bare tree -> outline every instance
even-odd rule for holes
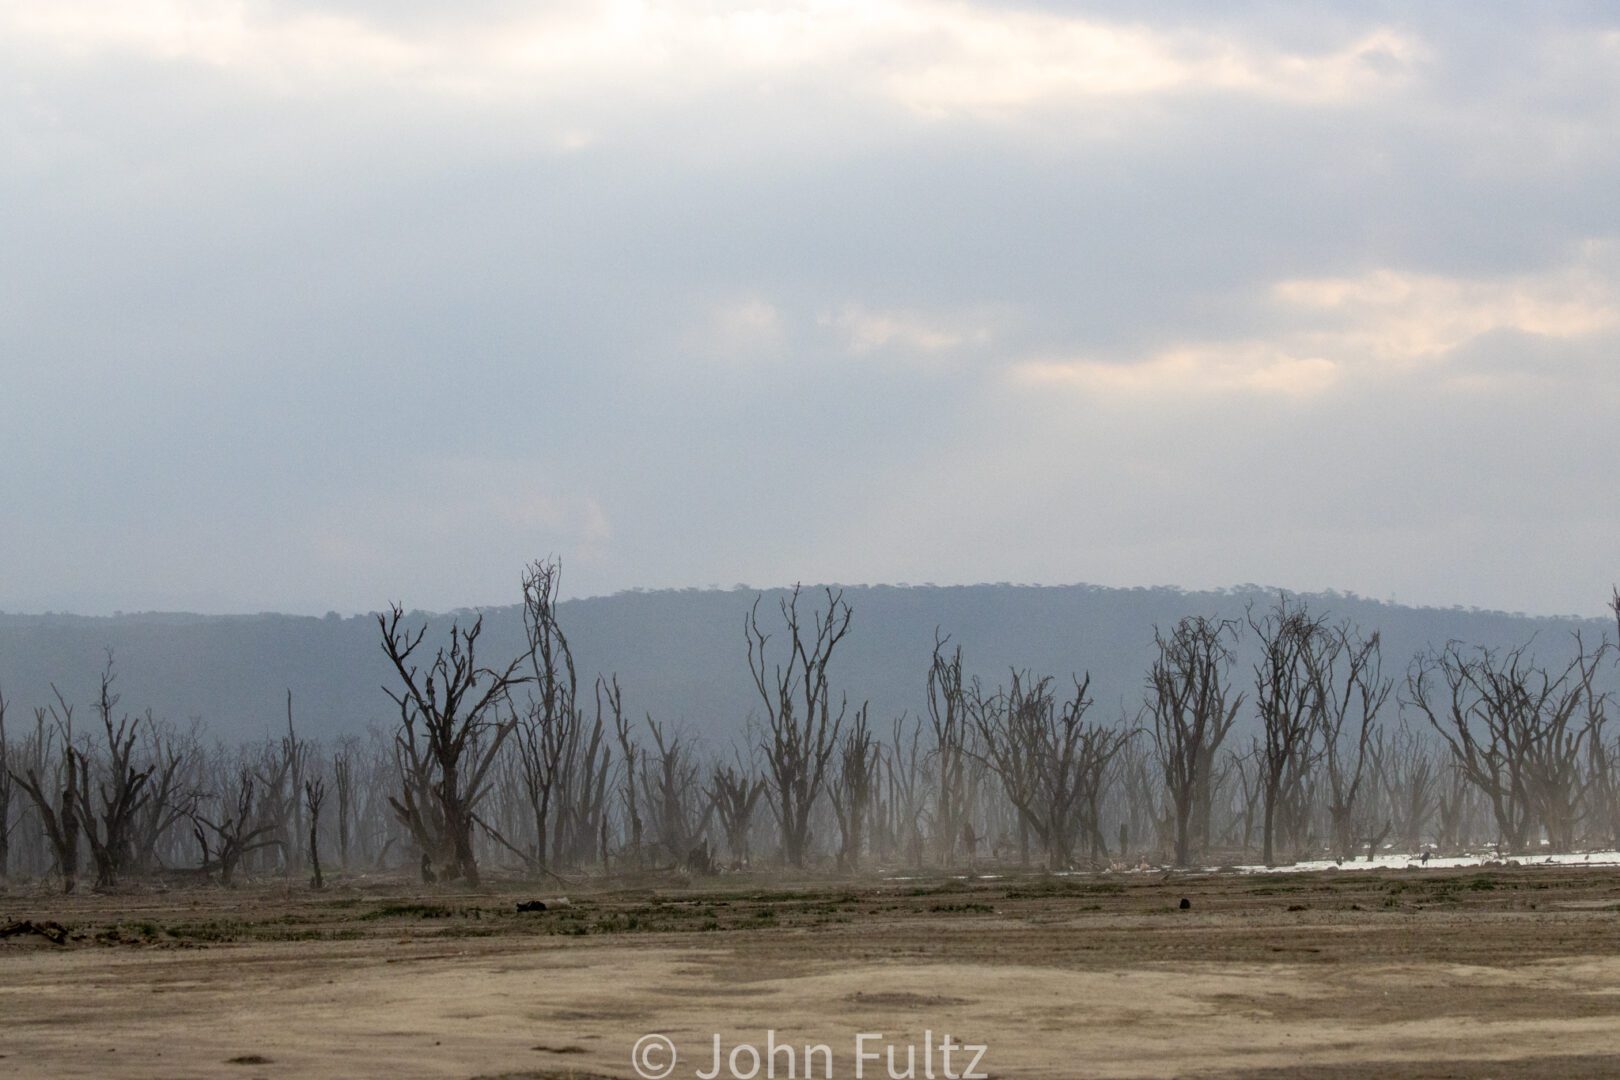
[[[403,627],[404,612],[397,603],[378,618],[383,650],[398,676],[399,690],[384,688],[399,709],[400,721],[395,740],[402,781],[400,796],[390,798],[391,805],[423,851],[431,859],[476,887],[480,879],[472,840],[476,808],[487,792],[490,769],[518,721],[509,709],[511,688],[527,680],[518,674],[523,656],[498,669],[479,665],[476,652],[484,621],[480,615],[466,631],[452,624],[449,645],[439,649],[424,674],[415,658],[428,628],[425,624],[414,632]]]
[[[967,743],[970,727],[964,703],[963,664],[960,646],[947,655],[945,649],[949,639],[940,637],[937,631],[927,683],[928,716],[934,739],[930,757],[934,781],[934,797],[931,817],[934,844],[938,858],[944,866],[954,865],[956,848],[962,829],[967,798],[966,785],[970,749]]]
[[[849,631],[852,613],[839,591],[826,589],[827,611],[813,612],[809,626],[801,624],[799,585],[779,602],[787,633],[786,657],[772,664],[769,651],[771,636],[760,629],[757,598],[744,626],[750,672],[765,709],[768,731],[762,746],[773,809],[780,831],[784,863],[802,868],[807,853],[811,811],[826,782],[828,765],[839,745],[838,739],[848,702],[842,698],[836,714],[831,708],[831,692],[827,669],[836,648]]]
[[[766,791],[766,783],[745,765],[739,752],[736,765],[718,763],[713,766],[707,791],[710,800],[716,809],[733,866],[740,868],[749,862],[749,832],[759,801]]]
[[[216,817],[206,817],[199,810],[192,813],[193,833],[201,849],[203,871],[218,869],[221,885],[234,886],[236,873],[246,855],[277,843],[273,836],[277,824],[255,816],[255,777],[252,769],[244,764],[236,771],[234,792],[222,789],[217,798],[220,811]]]
[[[350,867],[351,821],[354,813],[354,752],[346,745],[340,744],[334,753],[332,762],[338,814],[337,829],[340,869],[346,874]]]
[[[1357,819],[1370,801],[1363,797],[1368,763],[1380,764],[1372,752],[1380,733],[1378,718],[1393,689],[1393,681],[1382,675],[1380,635],[1376,633],[1360,639],[1347,625],[1333,630],[1333,645],[1318,652],[1313,680],[1322,685],[1323,717],[1322,739],[1329,787],[1329,820],[1335,853],[1341,858],[1352,859],[1357,839],[1375,835],[1376,822]],[[1393,826],[1393,819],[1387,820],[1379,839]],[[1372,794],[1379,794],[1376,783]]]
[[[35,710],[34,762],[21,773],[12,770],[11,775],[31,800],[49,843],[66,894],[76,889],[78,867],[79,815],[77,800],[77,758],[73,746],[73,711],[53,685],[56,703]],[[55,743],[60,743],[59,761],[52,777],[48,774],[46,762]],[[49,726],[45,721],[48,714],[52,720]]]
[[[1381,779],[1386,799],[1392,811],[1396,836],[1406,851],[1416,853],[1422,845],[1423,829],[1439,808],[1440,767],[1427,740],[1407,726],[1404,718],[1388,740],[1378,739],[1371,746],[1376,775]]]
[[[308,854],[312,872],[311,887],[316,890],[323,890],[324,884],[318,842],[320,812],[325,798],[325,787],[324,778],[317,776],[304,781],[304,794],[305,804],[308,814]]]
[[[1283,800],[1285,784],[1297,784],[1321,753],[1317,740],[1323,729],[1326,690],[1320,675],[1332,663],[1327,655],[1335,646],[1322,616],[1313,617],[1304,603],[1291,604],[1285,594],[1263,618],[1257,618],[1251,606],[1246,619],[1260,640],[1262,657],[1255,667],[1256,708],[1262,724],[1263,740],[1259,747],[1263,795],[1262,856],[1266,866],[1274,866],[1279,802]]]
[[[1148,676],[1146,710],[1151,717],[1154,742],[1172,814],[1175,865],[1189,866],[1194,847],[1207,843],[1215,757],[1233,725],[1244,695],[1233,692],[1227,677],[1235,658],[1231,647],[1237,636],[1237,624],[1228,620],[1216,621],[1200,616],[1183,617],[1168,638],[1155,629],[1156,656]]]
[[[190,736],[181,737],[166,725],[161,725],[149,718],[144,727],[146,761],[151,772],[146,788],[146,798],[138,813],[134,827],[133,867],[137,873],[153,871],[159,864],[158,849],[176,826],[188,817],[200,794],[190,776],[198,753],[195,728]]]
[[[709,861],[706,854],[694,859],[693,854],[701,843],[714,809],[714,802],[697,782],[700,766],[681,737],[667,732],[662,725],[648,716],[646,722],[654,744],[641,772],[643,804],[649,811],[656,841],[677,863],[707,869]]]
[[[888,830],[897,845],[914,866],[920,867],[923,859],[923,840],[921,822],[927,797],[926,780],[921,744],[922,730],[920,722],[914,721],[908,726],[908,717],[903,715],[895,719],[890,740],[883,756],[883,767],[887,790],[886,802],[890,819]]]
[[[1490,803],[1501,846],[1510,851],[1524,851],[1537,828],[1545,827],[1554,850],[1569,849],[1581,782],[1579,763],[1585,741],[1593,732],[1588,708],[1597,661],[1604,649],[1590,655],[1577,637],[1577,657],[1558,673],[1535,664],[1521,647],[1505,654],[1482,648],[1466,653],[1457,642],[1417,657],[1407,679],[1407,700],[1423,714],[1450,750],[1453,762]]]
[[[1043,844],[1050,870],[1072,867],[1079,843],[1087,843],[1094,858],[1106,858],[1107,851],[1098,820],[1098,802],[1109,765],[1131,737],[1127,730],[1106,728],[1084,721],[1092,702],[1089,696],[1089,676],[1074,681],[1074,695],[1060,709],[1051,691],[1051,678],[1034,679],[1014,671],[1009,689],[986,695],[975,683],[968,706],[989,764],[1023,822]]]
[[[643,754],[631,731],[631,726],[623,707],[622,692],[615,677],[608,679],[599,677],[596,684],[597,712],[601,715],[605,704],[613,719],[615,733],[621,749],[621,793],[629,831],[628,847],[633,867],[641,865],[644,829],[639,792],[639,774],[645,767]]]
[[[131,859],[137,817],[149,796],[145,789],[154,769],[136,764],[135,755],[142,719],[125,714],[115,722],[114,713],[120,697],[111,690],[116,678],[110,653],[101,676],[96,708],[105,742],[102,754],[93,755],[83,750],[69,750],[78,759],[76,804],[83,809],[80,818],[96,869],[96,888],[113,887]],[[92,811],[92,761],[97,782],[95,794],[99,796],[99,811]]]
[[[844,734],[839,754],[839,767],[831,782],[833,804],[839,827],[841,842],[838,858],[839,865],[852,872],[859,869],[861,853],[866,840],[867,826],[879,766],[878,749],[867,722],[867,708],[864,704],[855,714],[852,722]]]
[[[515,736],[523,782],[533,820],[533,863],[543,870],[551,864],[548,842],[552,833],[554,803],[565,780],[565,756],[576,741],[580,718],[576,706],[577,680],[571,648],[557,618],[561,568],[556,561],[542,561],[526,567],[522,585],[524,621],[528,644],[527,657],[532,687],[526,711],[522,712]]]

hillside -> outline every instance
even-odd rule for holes
[[[300,729],[319,734],[354,732],[391,721],[390,703],[380,689],[388,674],[373,617],[139,615],[104,617],[0,614],[0,684],[12,705],[13,732],[59,686],[70,702],[89,704],[106,648],[116,655],[123,709],[152,711],[179,723],[200,717],[221,739],[255,737],[282,726],[285,691],[292,690]],[[1252,587],[1212,593],[1169,589],[982,585],[961,587],[849,587],[844,593],[854,610],[854,627],[837,660],[836,681],[855,701],[870,699],[875,723],[922,707],[925,672],[936,626],[963,645],[969,670],[993,680],[1013,665],[1062,676],[1090,670],[1099,717],[1135,710],[1155,628],[1190,612],[1239,617],[1248,601],[1268,602],[1271,594]],[[632,592],[566,602],[561,610],[589,701],[589,680],[598,671],[618,672],[632,712],[646,711],[722,743],[739,733],[755,705],[744,659],[742,620],[755,595],[749,591]],[[1384,633],[1386,673],[1400,675],[1416,649],[1448,638],[1505,648],[1534,639],[1539,650],[1563,652],[1576,627],[1595,637],[1613,628],[1599,620],[1540,618],[1476,610],[1411,608],[1340,595],[1310,597],[1312,606]],[[518,608],[486,610],[488,659],[515,653],[522,634]],[[767,593],[761,611],[773,614],[777,593]],[[436,631],[451,616],[435,615]]]

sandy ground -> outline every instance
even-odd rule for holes
[[[1340,871],[1266,878],[1238,875],[1005,876],[992,880],[647,883],[644,887],[574,892],[542,913],[518,914],[516,900],[554,896],[559,887],[503,885],[473,895],[364,880],[316,894],[298,888],[193,889],[65,899],[37,892],[0,894],[0,921],[54,918],[75,932],[63,947],[33,937],[0,942],[0,1075],[70,1077],[637,1077],[630,1052],[643,1035],[663,1034],[681,1053],[671,1077],[687,1080],[711,1068],[714,1046],[796,1045],[793,1073],[779,1050],[775,1076],[806,1076],[803,1044],[828,1045],[835,1077],[888,1077],[884,1047],[897,1046],[896,1072],[904,1077],[907,1046],[917,1047],[915,1077],[947,1080],[939,1040],[987,1046],[979,1071],[992,1077],[1323,1076],[1620,1076],[1620,870],[1529,866],[1464,871]],[[882,1033],[862,1045],[876,1060],[855,1061],[857,1034]],[[961,1076],[971,1052],[958,1050],[950,1070]]]

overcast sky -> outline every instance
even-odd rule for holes
[[[512,602],[524,560],[558,552],[573,595],[646,587],[803,581],[1273,585],[1543,613],[1598,612],[1620,565],[1620,29],[1615,5],[964,2],[630,3],[386,0],[0,0],[0,610],[323,611]]]

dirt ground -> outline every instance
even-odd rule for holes
[[[64,898],[37,891],[0,893],[0,920],[55,920],[73,932],[62,946],[31,935],[0,941],[0,1075],[67,1077],[637,1077],[631,1050],[644,1035],[664,1035],[679,1049],[675,1080],[710,1072],[714,1048],[795,1046],[794,1072],[778,1049],[775,1076],[806,1076],[805,1044],[826,1044],[835,1077],[888,1077],[885,1047],[897,1047],[896,1072],[905,1076],[906,1046],[916,1047],[915,1077],[962,1075],[972,1053],[959,1050],[948,1073],[936,1049],[942,1038],[987,1047],[977,1071],[992,1077],[1620,1077],[1620,871],[1525,866],[1457,871],[1330,872],[1306,875],[1011,875],[989,879],[652,882],[607,888],[499,884],[476,894],[364,879],[316,893],[300,887],[192,888]],[[518,912],[518,900],[546,899],[545,912]],[[856,1061],[857,1034],[882,1034],[860,1047],[876,1057]]]

